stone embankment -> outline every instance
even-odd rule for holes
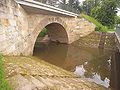
[[[5,67],[6,75],[7,80],[11,83],[10,84],[14,90],[105,90],[105,88],[94,83],[86,81],[78,77],[72,73],[55,66],[38,59],[34,57],[5,57],[4,61],[5,63]]]
[[[97,48],[105,49],[114,50],[115,48],[116,43],[115,40],[116,36],[115,36],[114,32],[98,32],[96,31],[84,37],[82,37],[77,41],[74,42],[73,45],[78,46],[84,47]]]

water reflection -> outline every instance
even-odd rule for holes
[[[113,84],[115,83],[112,83],[118,79],[115,80],[111,78],[114,72],[114,69],[112,75],[111,73],[111,66],[113,66],[112,62],[113,56],[116,53],[110,50],[106,50],[94,48],[85,48],[77,46],[61,44],[51,43],[45,44],[43,43],[38,45],[40,47],[35,47],[34,52],[34,56],[35,56],[48,62],[57,66],[61,67],[66,70],[71,71],[85,79],[89,79],[88,80],[104,86],[108,88],[115,86]],[[113,89],[116,90],[118,89]]]

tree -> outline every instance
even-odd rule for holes
[[[42,0],[42,3],[46,3],[48,1],[46,0]]]
[[[62,0],[63,4],[66,4],[66,0]]]
[[[62,1],[58,1],[60,2],[59,7],[63,9],[66,9],[66,0],[60,0]]]
[[[117,4],[117,7],[120,8],[120,0],[116,0]]]
[[[116,26],[120,25],[120,16],[116,16],[115,18],[115,22]]]
[[[47,0],[36,0],[34,1],[38,1],[46,4]]]
[[[96,7],[100,5],[100,2],[103,0],[94,0],[94,7]]]
[[[68,3],[68,5],[72,8],[70,9],[74,8],[74,11],[80,12],[81,10],[81,8],[79,0],[69,0]]]
[[[54,6],[56,6],[56,5],[59,0],[34,0],[37,1],[47,4]]]
[[[113,29],[115,25],[115,17],[117,14],[117,4],[116,0],[103,0],[100,6],[98,6],[92,9],[91,14],[91,16],[98,20],[100,22],[105,26],[106,26],[111,29]]]
[[[68,3],[68,5],[73,7],[74,1],[76,0],[69,0]]]
[[[56,6],[58,1],[59,0],[47,0],[47,2],[49,5]]]
[[[90,15],[91,11],[94,7],[97,7],[100,3],[101,0],[85,0],[83,3],[82,8],[84,12],[86,12],[87,15]]]

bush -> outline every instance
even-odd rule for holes
[[[48,30],[45,28],[40,32],[39,37],[43,37],[48,34]]]
[[[12,90],[9,85],[7,80],[5,78],[5,74],[3,64],[3,57],[0,53],[0,90]]]
[[[116,22],[115,23],[117,27],[120,23],[120,16],[116,16],[115,19]]]
[[[101,0],[101,2],[98,6],[93,8],[91,11],[91,17],[92,17],[99,21],[103,26],[107,26],[108,29],[114,29],[115,28],[115,24],[116,20],[115,18],[117,15],[117,2],[114,0]]]
[[[95,31],[100,31],[101,29],[101,27],[96,26],[95,29]]]
[[[81,14],[82,17],[95,24],[96,26],[95,30],[98,31],[105,32],[110,31],[112,30],[110,30],[105,26],[104,26],[99,22],[95,19],[87,15],[83,14]]]

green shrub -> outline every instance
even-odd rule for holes
[[[96,26],[95,29],[95,31],[97,31],[101,30],[101,27]]]
[[[84,14],[81,14],[81,16],[96,25],[96,28],[95,29],[96,31],[107,32],[107,31],[112,31],[108,29],[106,26],[104,26],[99,22],[97,20],[87,15]],[[113,30],[112,30],[113,31]]]
[[[5,74],[3,64],[3,57],[0,53],[0,90],[12,90],[8,83],[8,82],[5,78]]]
[[[43,37],[48,34],[48,30],[45,28],[40,32],[39,37]]]

